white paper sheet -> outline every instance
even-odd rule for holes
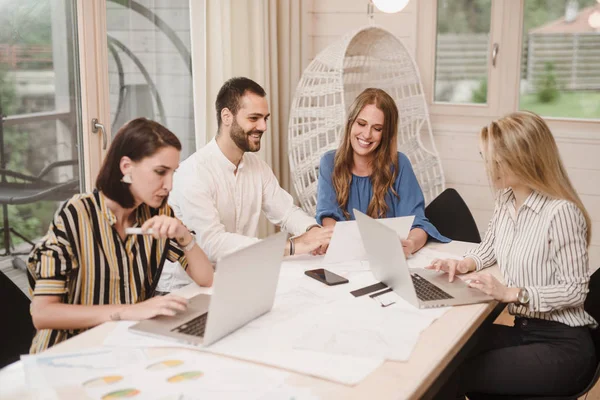
[[[370,357],[375,356],[384,358],[388,360],[403,361],[408,360],[419,338],[420,333],[430,325],[436,318],[435,314],[424,312],[413,307],[404,307],[399,300],[399,307],[381,307],[378,302],[368,296],[364,296],[351,302],[335,303],[321,309],[319,315],[315,316],[314,322],[304,335],[295,342],[295,347],[332,354],[338,354],[359,357]]]
[[[1,369],[0,370],[0,399],[14,398],[15,399],[24,397],[24,390],[26,385],[26,381],[24,369],[22,361],[17,361]]]
[[[336,223],[332,237],[326,254],[323,261],[323,265],[352,261],[362,261],[367,260],[367,257],[356,221],[342,221]],[[415,216],[408,216],[402,217],[379,219],[377,221],[395,230],[398,235],[399,239],[404,239],[408,236]]]
[[[147,399],[250,399],[259,399],[278,389],[289,375],[287,372],[241,362],[200,352],[180,351],[165,356],[147,360],[144,364],[124,376],[122,380],[114,384],[108,385],[102,383],[85,386],[86,392],[90,397],[100,400],[110,393],[122,391],[137,391],[142,398]]]
[[[293,345],[313,324],[315,317],[323,307],[332,302],[334,298],[355,299],[349,293],[350,285],[342,285],[331,287],[322,284],[308,277],[307,280],[296,280],[296,286],[284,285],[282,292],[278,291],[276,306],[274,311],[266,314],[205,349],[207,351],[261,363],[349,385],[357,384],[384,362],[382,357],[357,357],[297,349]]]
[[[84,392],[91,398],[98,399],[129,397],[148,399],[240,399],[254,399],[269,398],[269,394],[281,392],[284,382],[290,376],[288,372],[251,364],[196,351],[176,351],[160,357],[151,357],[141,350],[121,348],[117,350],[113,349],[99,348],[87,352],[50,355],[23,356],[23,363],[29,389],[36,394],[36,398],[51,399],[58,398],[57,391],[68,387],[71,393]],[[287,386],[287,392],[294,392],[295,388]]]
[[[27,387],[32,392],[36,393],[36,398],[47,399],[57,398],[55,389],[66,386],[77,386],[91,379],[101,376],[119,376],[133,366],[138,365],[146,360],[145,352],[138,349],[118,349],[95,348],[84,351],[68,353],[54,354],[22,355],[21,359],[24,369]]]

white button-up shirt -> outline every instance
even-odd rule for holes
[[[271,168],[254,153],[245,153],[235,173],[236,167],[222,152],[214,139],[183,162],[174,175],[173,189],[169,198],[169,203],[177,216],[189,228],[195,231],[198,244],[206,253],[212,262],[232,252],[256,242],[260,212],[264,212],[267,219],[285,231],[295,235],[304,233],[309,226],[316,224],[316,220],[294,205],[292,196],[281,188]]]

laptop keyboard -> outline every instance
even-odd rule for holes
[[[205,332],[207,318],[208,312],[194,318],[179,326],[173,329],[172,328],[172,332],[176,332],[190,335],[199,337],[203,337]]]
[[[424,301],[431,301],[449,299],[454,298],[446,292],[441,289],[428,281],[417,274],[411,272],[411,276],[416,293],[419,300]]]

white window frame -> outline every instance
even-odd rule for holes
[[[433,99],[434,92],[437,25],[437,8],[438,0],[419,0],[417,14],[417,62],[432,119],[462,121],[467,117],[482,121],[482,126],[491,119],[519,110],[520,69],[522,48],[523,32],[524,0],[492,0],[490,32],[490,43],[499,43],[499,52],[496,59],[496,67],[491,67],[490,59],[492,55],[488,55],[488,104],[451,103],[437,102]],[[556,136],[580,139],[598,139],[599,120],[550,117],[544,117]],[[492,46],[488,46],[491,53]]]

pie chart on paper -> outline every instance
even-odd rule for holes
[[[190,371],[186,372],[180,373],[179,374],[172,376],[166,380],[170,383],[176,383],[193,380],[197,379],[203,376],[203,372],[199,371]]]
[[[87,388],[95,388],[110,385],[121,381],[123,378],[122,376],[114,375],[109,375],[111,376],[106,376],[94,378],[87,381],[83,383],[83,386]]]
[[[158,370],[162,370],[179,366],[184,364],[185,363],[181,360],[164,360],[150,365],[146,367],[147,370],[151,370],[153,371]]]
[[[101,397],[102,400],[109,400],[118,399],[131,398],[136,396],[141,393],[139,390],[131,388],[127,389],[123,389],[108,393]]]

